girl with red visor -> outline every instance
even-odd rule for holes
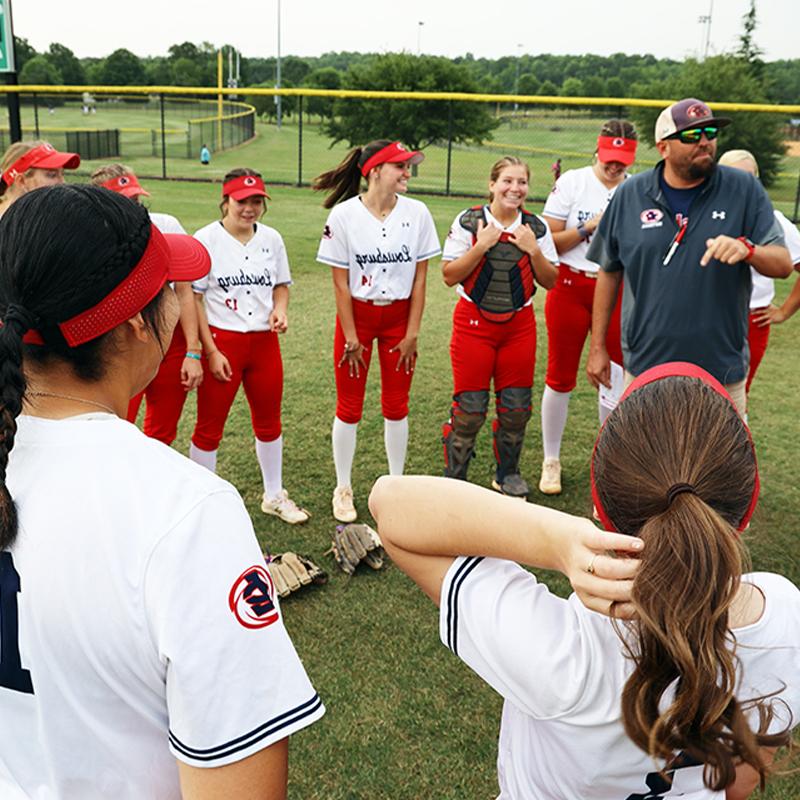
[[[143,397],[147,399],[143,429],[145,434],[169,445],[174,441],[187,394],[202,382],[203,374],[196,305],[190,282],[179,281],[173,285],[180,304],[180,318],[157,375],[144,391],[132,398],[128,411],[128,420],[135,423]],[[122,164],[114,163],[97,169],[92,175],[92,183],[123,195],[138,203],[150,194],[141,185],[132,170]],[[150,219],[162,233],[186,233],[181,223],[172,215],[148,211]]]
[[[369,502],[388,555],[438,605],[441,642],[504,698],[497,763],[501,799],[545,798],[551,800],[690,797],[696,800],[743,800],[768,778],[775,749],[791,741],[791,729],[800,723],[800,590],[782,575],[750,571],[740,534],[749,523],[758,498],[759,482],[753,442],[729,395],[713,377],[693,364],[669,363],[644,372],[633,382],[601,429],[591,460],[593,498],[605,531],[588,520],[529,503],[511,503],[470,484],[429,477],[381,477]],[[567,599],[554,595],[539,578],[520,565],[563,572],[576,592]]]
[[[505,157],[493,164],[489,181],[489,204],[458,213],[443,247],[443,274],[446,285],[455,286],[460,297],[454,311],[450,349],[454,386],[450,420],[443,426],[445,476],[466,480],[469,463],[474,453],[475,439],[488,413],[490,384],[493,380],[497,411],[493,431],[496,468],[492,486],[498,491],[514,497],[526,498],[530,488],[520,474],[519,463],[526,428],[531,412],[531,398],[536,352],[536,329],[532,303],[536,282],[548,289],[555,283],[557,255],[547,223],[524,209],[530,175],[528,164],[514,157]]]
[[[548,338],[548,360],[541,410],[544,457],[539,488],[545,494],[561,493],[560,447],[566,423],[571,392],[575,387],[582,351],[591,327],[592,306],[598,266],[586,258],[589,241],[616,189],[627,176],[627,169],[635,160],[637,137],[633,124],[623,120],[612,119],[602,125],[592,165],[568,171],[559,178],[546,202],[543,214],[551,229],[560,260],[558,281],[552,291],[548,292],[545,304],[545,316]],[[622,383],[622,357],[620,337],[620,305],[618,301],[610,326],[607,342],[612,363],[612,382],[617,388],[610,391],[603,388],[599,394],[599,414],[601,424],[615,405]]]
[[[5,152],[0,163],[0,216],[20,197],[32,190],[43,187],[62,184],[64,180],[63,173],[64,169],[76,169],[80,164],[80,156],[75,153],[66,153],[60,152],[47,142],[39,141],[15,142]]]
[[[198,390],[197,422],[191,439],[190,458],[211,470],[216,471],[217,451],[228,415],[238,389],[242,385],[250,408],[257,456],[262,475],[264,490],[261,510],[291,524],[304,523],[310,514],[290,499],[282,481],[282,451],[281,407],[283,388],[283,368],[278,335],[286,332],[288,325],[289,286],[292,282],[283,239],[276,230],[258,221],[266,210],[265,198],[269,198],[260,173],[246,167],[229,171],[223,181],[222,220],[210,223],[194,234],[210,252],[212,263],[209,275],[192,284],[198,300],[199,327],[204,356],[204,379]]]
[[[408,412],[410,387],[417,356],[417,342],[424,306],[428,260],[440,252],[433,220],[425,204],[406,197],[410,168],[425,159],[421,152],[409,151],[398,142],[380,140],[352,150],[338,167],[315,178],[314,189],[329,192],[323,206],[331,210],[323,232],[316,260],[332,267],[337,316],[334,341],[334,360],[337,400],[332,436],[337,485],[332,498],[333,516],[344,523],[357,519],[351,483],[351,471],[356,448],[357,427],[362,415],[367,375],[375,342],[381,368],[381,402],[384,421],[384,439],[390,474],[403,474],[408,440]],[[366,181],[366,189],[361,191],[362,179]]]

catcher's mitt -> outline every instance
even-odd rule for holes
[[[337,526],[328,553],[332,553],[337,563],[343,571],[352,576],[358,564],[362,561],[375,570],[382,568],[385,555],[381,541],[376,531],[364,524],[357,524],[353,523],[342,526]]]
[[[308,558],[291,552],[281,554],[267,558],[270,572],[277,591],[280,597],[285,597],[305,586],[311,584],[320,585],[326,583],[329,576]]]

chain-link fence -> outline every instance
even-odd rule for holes
[[[349,149],[346,141],[335,142],[332,132],[349,119],[350,129],[373,128],[375,118],[386,123],[385,137],[411,139],[398,128],[408,119],[427,156],[412,179],[413,192],[478,197],[485,193],[492,162],[504,155],[518,155],[531,165],[531,203],[545,200],[556,174],[591,163],[602,122],[610,118],[632,119],[641,132],[650,131],[658,111],[669,101],[450,95],[442,93],[328,92],[321,90],[282,90],[282,120],[278,126],[273,103],[261,104],[268,110],[259,119],[253,106],[239,101],[229,90],[193,89],[183,94],[173,87],[154,87],[145,95],[140,88],[87,87],[84,92],[45,91],[45,87],[20,87],[23,138],[44,138],[57,147],[80,152],[84,161],[80,172],[91,171],[105,159],[124,160],[143,177],[219,180],[232,167],[249,166],[259,169],[270,183],[308,186],[315,176],[335,166]],[[715,103],[713,108],[733,117],[734,124],[720,133],[718,153],[741,145],[737,132],[748,126],[773,129],[786,154],[776,162],[769,191],[775,205],[797,221],[800,198],[800,107],[748,106]],[[660,159],[657,151],[643,134],[632,172],[649,168]],[[470,128],[478,120],[490,132],[479,142],[470,139]],[[113,140],[118,131],[117,156],[98,148],[98,139]],[[211,166],[200,165],[199,152],[204,143],[213,153]],[[243,89],[238,96],[256,97],[276,93],[268,89]],[[9,143],[8,130],[0,130],[0,148]],[[96,133],[76,140],[75,133]],[[402,119],[395,113],[402,102]]]

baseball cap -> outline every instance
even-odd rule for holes
[[[32,148],[21,156],[3,173],[2,178],[9,187],[16,177],[31,168],[46,169],[76,169],[80,164],[80,156],[75,153],[58,152],[50,143],[43,143]]]
[[[614,136],[602,136],[598,136],[597,145],[598,160],[603,163],[612,162],[620,162],[628,166],[634,162],[636,154],[637,144],[637,140]]]
[[[688,362],[668,362],[651,368],[637,376],[624,392],[618,403],[622,404],[632,394],[646,385],[666,378],[677,377],[684,377],[697,379],[725,398],[738,414],[734,403],[730,395],[721,383],[707,371],[695,364]],[[596,483],[595,466],[595,455],[602,432],[602,428],[596,440],[590,466],[590,485],[594,505],[601,523],[606,530],[615,531],[616,527],[604,508]],[[749,428],[745,425],[750,446],[753,451],[753,457],[756,467],[753,491],[746,512],[736,527],[739,532],[744,531],[750,522],[758,500],[760,489],[760,484],[755,453],[755,448]]]
[[[716,117],[707,104],[696,98],[686,98],[671,105],[660,113],[655,126],[655,139],[657,143],[676,133],[689,129],[709,125],[724,127],[730,124],[732,120],[726,117]]]
[[[222,193],[223,197],[228,197],[238,200],[242,200],[248,197],[255,196],[261,196],[271,199],[265,189],[264,181],[259,177],[251,175],[244,175],[232,179],[223,184],[223,189]]]
[[[417,151],[411,151],[404,147],[399,141],[395,141],[376,152],[368,159],[361,168],[362,176],[366,177],[369,173],[371,169],[384,163],[397,163],[408,162],[413,165],[421,163],[425,157],[424,153]]]
[[[205,247],[194,237],[183,234],[163,234],[151,223],[149,242],[140,259],[130,272],[110,293],[94,306],[57,325],[64,339],[71,348],[97,338],[138,313],[157,295],[168,281],[194,281],[204,276],[210,271],[211,259]],[[32,329],[25,334],[23,341],[29,344],[45,344],[40,331]]]
[[[128,174],[112,178],[101,184],[101,186],[130,198],[141,196],[150,196],[150,193],[145,190],[139,183],[137,178],[132,172]]]

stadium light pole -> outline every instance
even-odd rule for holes
[[[418,21],[417,52],[418,57],[421,53],[421,38],[422,28],[424,25],[424,21]]]
[[[281,1],[277,0],[277,56],[276,79],[276,88],[281,89],[281,22],[280,17]],[[280,131],[282,120],[282,106],[281,101],[282,99],[280,95],[276,95],[275,100],[277,108],[276,117],[277,127]]]
[[[698,22],[705,26],[705,42],[703,50],[703,60],[707,59],[710,43],[710,35],[713,12],[713,0],[710,0],[709,11],[708,15],[702,15],[698,17]]]
[[[518,43],[517,48],[516,70],[515,77],[514,92],[515,96],[519,94],[520,65],[523,44]],[[515,100],[514,107],[514,112],[518,112],[518,102]]]

